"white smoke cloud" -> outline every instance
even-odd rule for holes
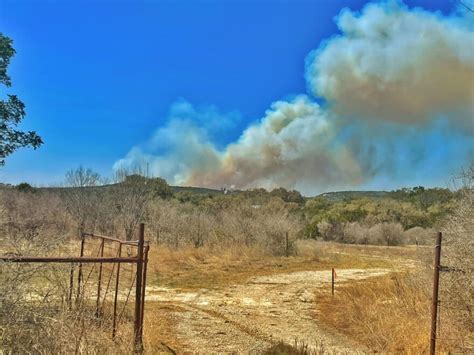
[[[189,178],[190,172],[198,169],[213,170],[218,169],[220,165],[220,154],[215,146],[210,140],[210,136],[225,127],[232,127],[232,120],[238,116],[234,113],[221,114],[213,107],[196,108],[184,100],[179,100],[171,107],[167,124],[163,127],[157,129],[147,143],[132,148],[126,156],[115,163],[113,169],[117,170],[122,168],[134,170],[138,167],[142,169],[148,164],[152,175],[162,177],[174,184],[185,184]]]
[[[362,182],[362,176],[358,164],[344,146],[334,143],[336,133],[328,113],[302,94],[291,101],[279,101],[274,103],[261,121],[247,128],[242,134],[239,140],[220,151],[210,142],[206,129],[197,126],[194,122],[176,114],[175,105],[171,111],[167,126],[159,128],[145,145],[131,149],[127,156],[114,164],[115,169],[149,165],[152,174],[166,178],[170,183],[215,187],[235,185],[239,188],[290,186],[304,190],[334,186],[350,186]],[[199,116],[207,115],[206,110],[198,111],[187,102],[187,108]],[[227,114],[219,114],[224,122]]]
[[[331,109],[340,114],[362,117],[367,119],[388,120],[410,124],[416,122],[432,120],[433,115],[446,114],[452,118],[472,124],[472,114],[474,107],[474,42],[473,23],[461,17],[447,17],[417,9],[411,11],[398,3],[368,4],[360,14],[344,9],[336,20],[342,34],[331,39],[308,57],[306,76],[310,87],[317,96],[323,97],[331,104]]]
[[[217,170],[201,169],[194,170],[190,176],[188,183],[215,187],[225,184],[232,184],[240,188],[262,187],[269,188],[280,186],[294,187],[304,190],[320,188],[337,185],[344,186],[359,184],[363,179],[357,163],[350,152],[343,145],[335,144],[336,133],[329,113],[321,109],[319,105],[311,101],[305,96],[299,96],[290,102],[280,101],[274,103],[260,122],[247,128],[237,142],[229,145],[221,155],[221,163]]]
[[[474,132],[473,114],[474,92],[474,30],[464,17],[446,17],[420,10],[410,10],[397,2],[368,4],[359,14],[344,9],[337,20],[342,35],[331,38],[308,56],[306,75],[308,85],[315,95],[322,97],[327,103],[323,108],[304,94],[291,100],[274,102],[262,119],[245,129],[238,140],[221,148],[215,139],[221,134],[216,127],[234,128],[240,116],[235,113],[220,114],[214,106],[197,108],[182,100],[173,105],[167,124],[157,130],[148,143],[132,148],[126,157],[116,162],[114,168],[150,164],[151,172],[165,178],[172,184],[218,187],[234,185],[240,189],[259,187],[271,188],[279,186],[298,189],[304,193],[310,194],[326,190],[371,186],[371,182],[397,175],[396,169],[414,170],[419,177],[424,167],[433,165],[433,149],[420,143],[424,141],[432,145],[439,136],[450,130],[456,131],[458,141],[466,142],[463,146],[455,145],[441,153],[437,147],[436,156],[449,160],[466,159],[474,149],[474,144],[471,136]]]

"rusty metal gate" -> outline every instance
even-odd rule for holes
[[[98,235],[90,233],[82,233],[78,256],[58,257],[4,256],[0,256],[0,261],[15,263],[63,263],[70,264],[69,281],[69,289],[67,293],[67,303],[69,308],[75,308],[83,312],[92,312],[94,317],[101,320],[111,322],[111,336],[115,337],[119,329],[120,324],[126,323],[127,319],[133,318],[133,333],[135,350],[143,350],[143,327],[146,281],[149,245],[144,239],[144,223],[139,225],[138,240],[132,241],[121,240],[113,237]]]

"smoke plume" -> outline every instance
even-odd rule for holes
[[[337,23],[342,35],[332,39],[309,56],[306,76],[309,84],[315,95],[324,97],[334,111],[340,114],[357,116],[367,119],[388,120],[410,124],[415,122],[432,120],[433,116],[441,114],[450,115],[451,119],[471,120],[474,107],[474,38],[471,24],[458,17],[444,18],[440,15],[418,10],[410,11],[406,8],[395,3],[390,3],[385,5],[368,4],[360,16],[348,10],[343,10],[338,18]]]
[[[234,113],[219,113],[215,107],[197,108],[182,100],[171,108],[167,124],[157,129],[150,141],[132,148],[127,156],[115,163],[115,168],[149,164],[152,173],[163,177],[173,184],[218,187],[234,185],[241,189],[257,187],[273,188],[279,186],[298,189],[308,194],[330,189],[344,189],[370,185],[374,179],[387,179],[396,175],[398,169],[411,169],[414,177],[433,164],[432,156],[462,165],[474,151],[472,136],[474,132],[473,114],[474,106],[474,26],[463,16],[444,16],[417,9],[412,11],[399,2],[368,4],[359,14],[344,9],[336,19],[341,34],[327,40],[306,58],[306,79],[311,93],[325,102],[322,106],[306,95],[299,95],[291,100],[274,102],[259,121],[245,129],[238,140],[221,148],[215,142],[214,126],[229,127],[239,117]],[[439,136],[456,139],[457,144],[449,143],[443,152],[423,144],[434,144]]]

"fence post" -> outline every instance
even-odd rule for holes
[[[142,291],[141,312],[141,316],[140,318],[141,322],[140,333],[140,337],[143,338],[143,333],[144,313],[145,303],[146,287],[146,283],[147,269],[148,259],[149,245],[145,245],[144,258],[143,274]]]
[[[82,271],[82,263],[79,263],[78,270],[78,279],[77,292],[76,303],[79,302],[81,291]],[[83,257],[84,255],[85,233],[81,233],[80,255],[80,257]]]
[[[74,285],[74,263],[71,263],[70,274],[69,286],[68,303],[68,308],[71,309],[72,307],[72,301]]]
[[[288,231],[286,231],[285,236],[285,243],[286,241],[285,250],[285,256],[288,257],[289,257],[290,252],[289,247],[289,238]]]
[[[96,306],[96,317],[100,317],[100,302],[101,290],[102,272],[103,264],[101,263],[99,264],[98,283],[97,295]],[[100,257],[104,257],[104,247],[105,239],[102,238],[100,248]]]
[[[332,294],[334,297],[335,287],[335,272],[334,268],[332,268],[331,281],[331,288]]]
[[[115,286],[114,299],[113,320],[113,322],[112,337],[115,338],[117,327],[118,326],[116,321],[117,313],[118,290],[119,286],[120,276],[120,269],[121,263],[117,263],[117,269]],[[118,252],[118,257],[121,257],[122,244],[120,242]]]
[[[438,310],[439,300],[439,276],[441,265],[440,266],[441,254],[441,249],[442,233],[438,231],[435,248],[434,270],[433,291],[432,299],[431,322],[430,347],[430,354],[435,355],[436,349],[437,321]]]
[[[143,322],[141,318],[142,312],[142,291],[143,269],[144,243],[144,224],[140,222],[139,228],[138,251],[137,260],[136,283],[135,305],[134,334],[135,346],[135,350],[140,352],[143,350],[142,331],[142,326]]]

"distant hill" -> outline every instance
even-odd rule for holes
[[[218,194],[222,194],[222,191],[220,190],[207,188],[197,187],[174,186],[170,186],[170,187],[174,193],[182,192],[186,192],[198,194],[214,195]]]
[[[319,195],[316,197],[322,197],[326,199],[331,202],[338,202],[350,199],[366,198],[373,199],[379,199],[389,197],[390,193],[386,191],[338,191],[336,192],[327,192]]]
[[[327,192],[314,196],[305,196],[304,199],[307,200],[316,197],[323,198],[332,203],[348,200],[364,198],[373,199],[393,198],[396,199],[401,198],[393,192],[383,191],[336,191],[334,192]],[[182,193],[202,195],[213,196],[223,194],[223,191],[219,189],[206,188],[202,187],[182,186],[169,186],[173,193]],[[60,192],[70,188],[68,187],[39,187],[38,190],[44,190]],[[253,191],[242,191],[236,190],[231,192],[231,194],[240,193],[244,193],[248,196],[252,196],[254,194],[260,194],[263,192],[257,190]],[[109,188],[114,184],[108,184],[95,187],[89,187],[88,190],[101,190]],[[9,189],[14,188],[14,185],[0,183],[0,189]]]
[[[211,195],[222,194],[221,190],[207,188],[195,187],[174,186],[170,186],[171,190],[175,193],[182,192],[187,192],[196,194]],[[70,187],[63,187],[60,186],[56,187],[38,187],[37,190],[44,190],[60,192],[72,188]],[[87,187],[88,190],[100,190],[110,188],[115,184],[105,184],[107,185],[102,185],[94,187]],[[12,188],[15,186],[8,184],[0,184],[0,188]]]

